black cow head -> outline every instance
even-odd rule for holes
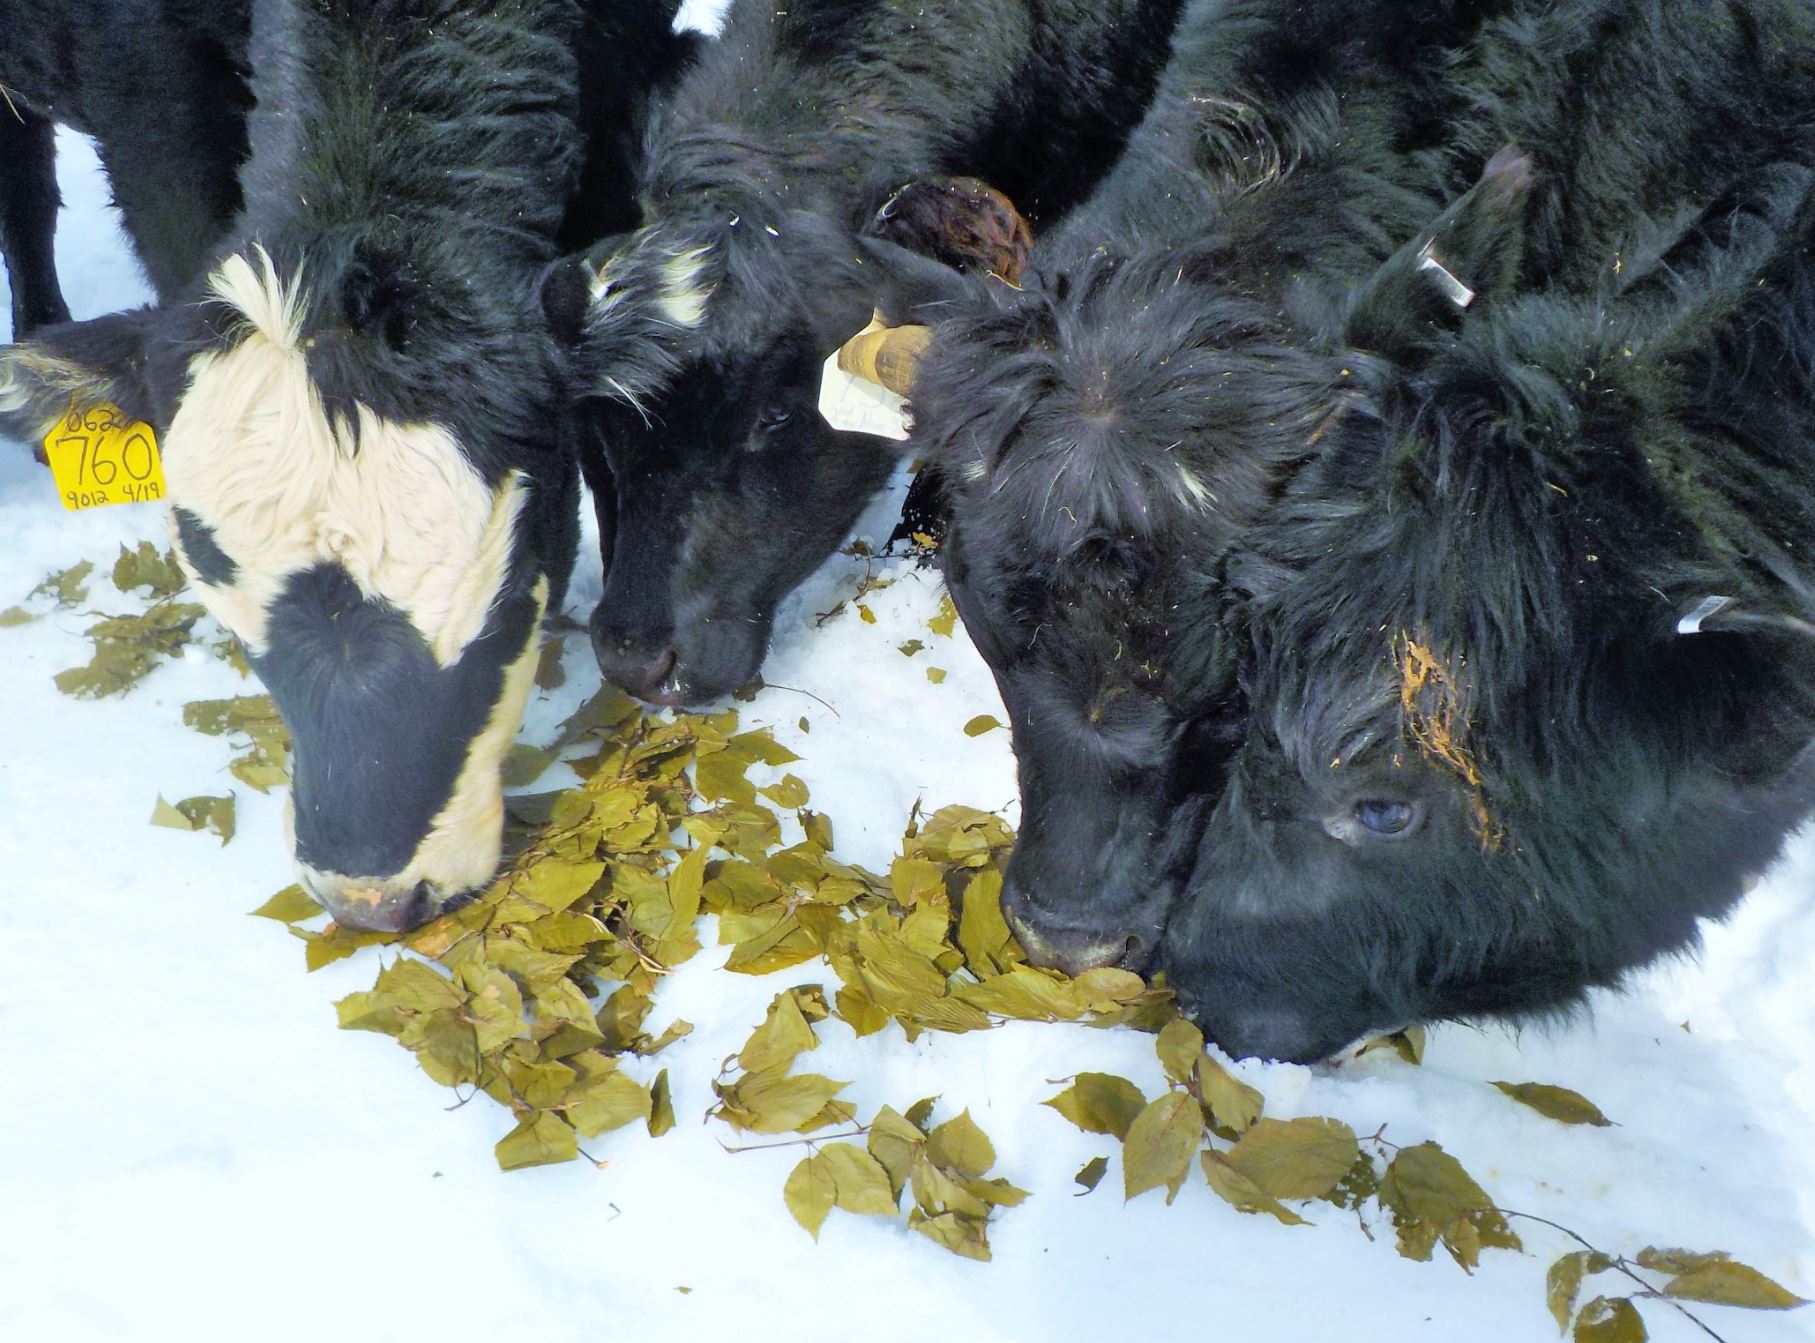
[[[1808,638],[1809,457],[1815,434],[1808,265],[1777,266],[1769,224],[1723,219],[1720,245],[1675,258],[1647,283],[1609,271],[1606,295],[1504,294],[1492,259],[1514,246],[1523,168],[1499,159],[1480,188],[1376,277],[1347,323],[1353,393],[1335,406],[1315,456],[1227,563],[1227,583],[1251,724],[1204,831],[1188,891],[1169,919],[1159,962],[1205,1030],[1234,1053],[1314,1061],[1363,1034],[1424,1018],[1556,1011],[1657,954],[1692,942],[1697,918],[1725,911],[1815,799],[1805,750],[1815,734],[1815,646]]]
[[[247,246],[218,264],[200,301],[42,330],[34,341],[0,350],[0,425],[30,439],[76,406],[109,401],[158,430],[170,498],[171,534],[178,558],[203,604],[242,642],[293,735],[294,856],[305,886],[341,923],[392,930],[419,922],[493,877],[502,838],[501,762],[517,730],[532,683],[542,615],[561,594],[573,560],[577,480],[551,381],[552,345],[520,316],[533,308],[527,286],[428,284],[385,254],[319,240],[312,252]],[[422,255],[419,263],[459,275],[457,258]]]
[[[595,650],[608,679],[657,704],[697,703],[734,691],[758,674],[778,602],[834,550],[895,464],[884,439],[830,429],[816,410],[823,362],[871,316],[848,219],[804,186],[795,200],[786,171],[749,147],[704,134],[666,146],[644,200],[653,222],[634,235],[608,241],[556,272],[546,293],[551,310],[574,327],[580,385],[598,394],[587,404],[594,456],[587,469],[599,517],[606,588],[590,627]]]
[[[935,264],[876,246],[872,254],[895,273],[896,306],[936,316],[912,386],[913,449],[944,475],[950,508],[942,551],[946,580],[968,631],[993,672],[1011,720],[1023,813],[1003,905],[1035,959],[1072,970],[1117,961],[1139,968],[1151,957],[1175,888],[1188,868],[1197,819],[1217,793],[1241,709],[1214,588],[1216,559],[1271,497],[1272,481],[1314,430],[1309,411],[1327,400],[1319,367],[1282,346],[1266,309],[1202,287],[1191,259],[1172,254],[1125,261],[1099,255],[1063,269],[1030,271],[1017,290],[995,280],[947,276],[944,296]]]

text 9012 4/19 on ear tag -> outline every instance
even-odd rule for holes
[[[54,477],[59,497],[67,510],[74,511],[110,505],[164,500],[166,489],[155,431],[145,422],[128,422],[119,407],[102,404],[72,409],[43,438],[43,448]]]

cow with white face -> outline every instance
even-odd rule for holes
[[[536,291],[573,199],[585,144],[578,129],[582,9],[569,0],[444,4],[415,0],[260,0],[254,11],[252,155],[242,175],[247,204],[228,249],[187,302],[43,330],[34,341],[0,350],[0,428],[33,438],[76,404],[112,403],[160,432],[177,556],[203,603],[244,645],[294,737],[293,816],[296,866],[307,889],[343,924],[379,930],[412,927],[489,882],[499,861],[502,831],[501,766],[530,694],[542,618],[563,596],[577,538],[577,471],[554,347]],[[666,41],[670,5],[644,5]]]

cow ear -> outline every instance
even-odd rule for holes
[[[145,373],[150,340],[162,310],[146,308],[89,320],[38,328],[30,339],[0,348],[0,431],[26,441],[37,442],[75,406],[88,407],[111,402],[133,420],[154,420],[155,402]]]
[[[875,307],[888,325],[929,325],[957,312],[978,294],[978,281],[946,262],[924,255],[890,241],[867,236],[859,239],[860,263]]]
[[[1464,313],[1483,301],[1509,294],[1516,282],[1522,257],[1526,208],[1536,180],[1528,156],[1511,145],[1494,154],[1479,180],[1376,272],[1357,298],[1345,331],[1350,346],[1400,359],[1457,330]]]
[[[567,353],[571,391],[579,397],[604,397],[639,406],[664,385],[676,368],[675,337],[700,322],[706,295],[699,282],[699,256],[691,253],[676,255],[659,249],[644,232],[609,236],[586,251],[557,260],[542,274],[539,298],[553,334]]]

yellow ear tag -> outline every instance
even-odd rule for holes
[[[44,436],[43,447],[65,509],[75,511],[109,505],[164,500],[166,488],[154,429],[144,422],[127,422],[119,407],[103,403],[79,409],[75,407]]]

